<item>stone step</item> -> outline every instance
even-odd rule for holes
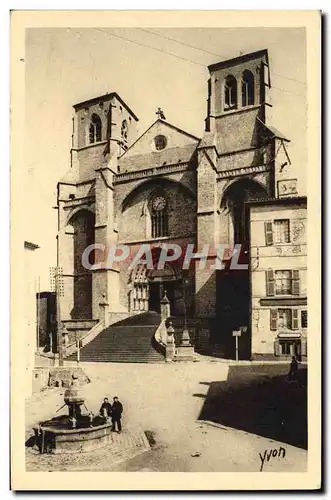
[[[155,349],[152,344],[155,332],[161,321],[159,313],[144,313],[126,319],[112,325],[104,330],[88,344],[81,349],[80,354],[80,360],[87,362],[126,362],[147,363],[164,362],[164,356]],[[77,359],[77,354],[75,353],[66,359],[76,361]]]

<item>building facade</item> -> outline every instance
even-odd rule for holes
[[[275,356],[282,360],[294,355],[300,359],[307,357],[307,233],[307,201],[305,197],[291,197],[259,202],[251,202],[250,207],[251,247],[250,245],[251,273],[252,312],[251,322],[252,350],[253,357]]]
[[[230,248],[240,244],[240,260],[249,264],[249,213],[246,202],[279,197],[279,187],[289,180],[295,182],[286,148],[288,139],[268,124],[270,81],[270,68],[267,49],[209,66],[210,78],[208,82],[207,113],[203,137],[197,137],[167,122],[160,111],[158,118],[139,138],[137,132],[138,118],[117,93],[111,93],[74,105],[71,169],[58,184],[59,231],[58,236],[58,264],[63,269],[65,297],[60,301],[63,320],[85,322],[98,320],[101,300],[106,297],[111,313],[135,314],[150,310],[159,311],[161,298],[167,293],[173,317],[186,314],[191,317],[214,320],[215,327],[210,333],[211,342],[224,345],[226,354],[232,347],[232,330],[242,326],[248,326],[243,356],[250,357],[251,341],[250,321],[251,307],[249,270],[229,270],[231,252],[224,252],[221,258],[223,270],[214,265],[219,245]],[[157,261],[163,245],[179,245],[184,251],[191,244],[198,252],[208,245],[205,267],[196,260],[188,269],[183,269],[181,260],[169,262],[161,269],[149,269],[143,263],[130,269],[130,258],[113,266],[102,265],[90,271],[82,263],[83,251],[92,243],[98,248],[91,257],[94,264],[105,259],[108,250],[114,245],[127,245],[130,257],[135,255],[143,245],[152,245],[153,261]]]

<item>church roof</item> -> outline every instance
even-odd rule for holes
[[[232,66],[234,66],[252,59],[265,57],[266,59],[267,65],[268,63],[268,50],[266,49],[262,49],[255,52],[240,55],[234,58],[222,61],[208,66],[208,68],[210,72]]]
[[[140,135],[122,155],[120,158],[124,157],[127,153],[129,151],[135,146],[135,144],[139,142],[153,127],[159,123],[164,125],[180,133],[185,135],[190,138],[195,139],[197,142],[201,139],[171,124],[165,120],[161,119],[158,119],[155,121]]]
[[[290,142],[290,140],[285,137],[279,130],[274,127],[269,125],[267,125],[259,118],[256,119],[259,121],[270,133],[271,131],[272,136],[279,139],[285,140],[286,142]]]
[[[196,149],[197,145],[195,144],[189,144],[182,147],[169,148],[159,151],[152,151],[148,153],[131,156],[126,158],[124,154],[119,160],[119,164],[121,173],[126,172],[126,167],[130,167],[130,170],[137,170],[156,167],[166,165],[171,165],[175,164],[186,163],[190,161]]]
[[[63,183],[64,184],[75,184],[79,181],[79,177],[75,169],[74,168],[70,168],[62,178],[60,179],[59,184]]]
[[[72,106],[76,110],[80,108],[84,107],[88,105],[92,105],[100,101],[109,100],[113,98],[114,97],[122,104],[136,121],[140,121],[139,120],[138,118],[130,108],[116,92],[111,92],[113,93],[108,93],[101,96],[91,98],[91,99],[80,102]]]
[[[215,143],[215,133],[213,132],[205,132],[199,144],[198,148],[211,147],[216,146]]]
[[[274,137],[284,140],[288,142],[290,142],[290,140],[288,139],[280,132],[274,127],[270,126],[266,126],[267,129],[272,133]]]

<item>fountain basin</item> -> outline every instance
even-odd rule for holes
[[[53,419],[42,424],[34,428],[35,437],[35,441],[40,453],[62,454],[89,452],[103,447],[113,442],[112,427],[112,423],[97,423],[102,419],[95,419],[91,426],[88,426],[88,422],[82,422],[74,429],[70,428],[70,423],[66,416],[64,419]]]

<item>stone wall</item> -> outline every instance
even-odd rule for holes
[[[163,183],[159,181],[154,183],[148,183],[144,189],[139,190],[126,206],[123,212],[118,218],[118,238],[119,242],[125,242],[142,241],[151,239],[150,218],[148,202],[155,189],[162,189],[167,200],[168,206],[168,237],[172,238],[191,234],[196,232],[196,206],[195,199],[182,189],[180,185],[176,184]]]

